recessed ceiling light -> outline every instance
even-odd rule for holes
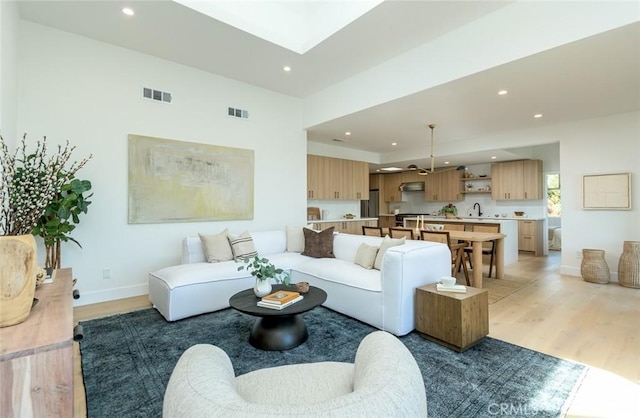
[[[390,144],[393,146],[396,146],[397,144],[398,143],[394,142]]]
[[[122,9],[122,11],[125,15],[132,16],[135,14],[134,10],[130,8],[126,7]]]
[[[534,118],[540,118],[544,115],[540,114],[536,114],[535,113]]]
[[[291,67],[289,66],[284,66],[283,69],[285,72],[289,72],[291,71]]]
[[[445,161],[444,163],[445,165],[449,165],[451,163],[449,161]]]
[[[499,92],[498,90],[498,95],[505,95],[509,92],[506,90],[500,90]]]
[[[491,159],[497,159],[497,156],[491,156]]]
[[[351,132],[347,131],[346,133],[345,131],[345,135],[349,136],[350,134],[351,136]]]

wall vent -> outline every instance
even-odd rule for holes
[[[142,94],[143,98],[166,103],[171,103],[172,99],[171,93],[145,87],[143,87]]]
[[[228,107],[228,116],[230,116],[244,119],[248,119],[249,115],[249,114],[248,110],[239,109],[239,108]]]

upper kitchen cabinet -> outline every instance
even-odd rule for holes
[[[453,170],[447,170],[433,173],[426,176],[425,179],[425,201],[446,202],[459,201],[464,199],[463,189],[463,185],[461,181],[463,175],[463,171]]]
[[[369,196],[369,182],[368,163],[313,155],[307,155],[307,179],[308,191],[307,198],[317,200],[366,200]]]
[[[402,193],[400,190],[400,186],[404,181],[403,172],[397,172],[399,173],[385,174],[383,179],[384,185],[384,201],[389,202],[398,202],[402,201]]]
[[[492,196],[493,200],[537,200],[542,199],[542,160],[521,160],[492,164],[491,170],[492,184]]]

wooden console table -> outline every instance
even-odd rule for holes
[[[0,329],[0,412],[0,416],[9,418],[30,416],[37,417],[73,417],[73,337],[72,270],[68,268],[56,271],[54,282],[40,286],[36,291],[35,296],[39,301],[25,322]]]

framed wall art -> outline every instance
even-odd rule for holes
[[[128,222],[133,224],[148,223],[235,220],[246,220],[253,219],[254,173],[254,151],[245,149],[203,144],[136,135],[128,135]]]
[[[583,201],[582,208],[588,210],[631,210],[631,173],[626,173],[593,174],[583,176]]]

